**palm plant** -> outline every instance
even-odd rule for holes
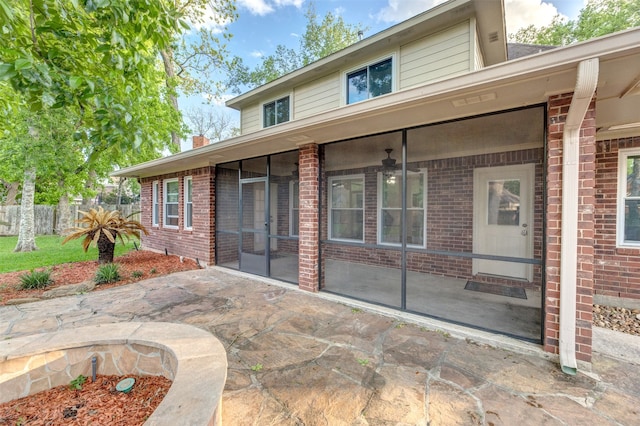
[[[128,240],[133,236],[140,239],[141,232],[148,235],[146,228],[138,221],[122,217],[120,212],[116,210],[112,211],[106,211],[100,206],[98,210],[91,208],[89,212],[79,211],[84,217],[75,222],[82,226],[72,228],[70,234],[63,240],[62,244],[74,239],[83,238],[82,245],[85,253],[93,243],[98,249],[98,258],[99,264],[112,263],[113,261],[116,238],[119,238],[124,245],[125,243],[124,236]]]

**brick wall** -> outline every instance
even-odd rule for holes
[[[215,170],[212,166],[193,170],[142,179],[141,184],[141,221],[151,234],[142,237],[142,243],[144,248],[161,251],[167,250],[169,254],[175,254],[195,259],[204,264],[214,264],[214,243],[215,219],[213,207],[215,200],[213,192],[215,175]],[[178,229],[171,229],[163,227],[163,202],[164,180],[177,178],[179,183],[179,220]],[[184,177],[192,176],[192,186],[193,225],[191,230],[184,229]],[[152,226],[152,187],[155,180],[158,180],[159,222],[159,226]]]
[[[596,186],[594,224],[595,228],[594,261],[594,293],[609,296],[640,299],[640,248],[616,248],[617,211],[618,153],[620,149],[629,148],[640,148],[640,137],[627,138],[599,141],[596,146]]]
[[[578,204],[578,250],[576,310],[576,356],[578,360],[591,362],[592,326],[594,239],[595,169],[595,98],[588,109],[580,131],[579,199]],[[559,343],[560,273],[561,233],[562,219],[561,215],[562,195],[562,161],[564,125],[572,98],[572,93],[550,97],[548,105],[548,125],[547,224],[546,283],[544,333],[544,349],[549,352],[558,353]]]

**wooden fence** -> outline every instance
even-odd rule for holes
[[[56,233],[59,216],[57,210],[57,206],[45,205],[36,205],[34,214],[35,218],[35,235],[50,235]],[[0,236],[13,236],[18,235],[20,222],[20,206],[0,206]],[[139,204],[134,204],[130,205],[121,205],[119,209],[125,218],[134,213],[130,219],[140,220],[140,208]],[[97,205],[70,205],[71,215],[74,219],[79,219],[82,215],[77,211],[87,211],[91,208],[97,208]],[[106,210],[116,210],[116,205],[100,205]]]

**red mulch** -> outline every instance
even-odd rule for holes
[[[169,380],[163,377],[148,376],[144,377],[128,376],[136,378],[136,383],[129,395],[115,391],[115,385],[124,377],[112,376],[99,376],[94,384],[89,378],[80,391],[70,390],[68,386],[62,386],[0,405],[0,424],[43,425],[63,424],[76,425],[94,424],[99,425],[141,425],[151,414],[166,394],[171,384]],[[133,251],[114,260],[120,265],[121,280],[115,283],[98,285],[94,291],[125,285],[142,280],[175,272],[198,269],[196,262],[190,259],[181,260],[178,256],[145,251]],[[4,305],[8,299],[38,297],[45,291],[62,285],[75,284],[93,279],[98,267],[98,261],[86,261],[53,266],[51,277],[55,282],[44,289],[36,290],[18,290],[21,275],[29,271],[24,271],[0,274],[0,305]],[[139,271],[143,275],[134,277]]]
[[[142,425],[158,406],[170,388],[171,380],[161,376],[125,376],[135,378],[135,384],[129,393],[122,393],[115,389],[118,382],[125,377],[117,376],[98,375],[94,383],[89,376],[80,390],[71,389],[69,385],[63,385],[16,400],[0,404],[0,424],[13,425],[85,425],[89,424],[102,425]]]
[[[98,285],[94,291],[128,284],[153,277],[169,274],[174,272],[198,269],[196,262],[190,259],[185,259],[181,262],[179,257],[174,255],[167,256],[164,254],[141,250],[143,251],[133,251],[125,255],[116,258],[113,262],[120,265],[121,280],[115,283]],[[52,272],[51,276],[54,282],[44,289],[28,290],[22,290],[18,288],[20,281],[20,276],[30,271],[23,271],[0,274],[0,306],[5,304],[8,299],[38,297],[45,291],[59,286],[78,283],[93,279],[98,267],[98,260],[57,265],[51,268]],[[139,273],[143,274],[139,277],[133,277]]]

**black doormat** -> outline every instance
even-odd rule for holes
[[[511,287],[500,285],[487,283],[483,283],[472,281],[468,281],[465,286],[465,290],[469,290],[515,298],[527,299],[526,293],[524,288],[516,287]]]

